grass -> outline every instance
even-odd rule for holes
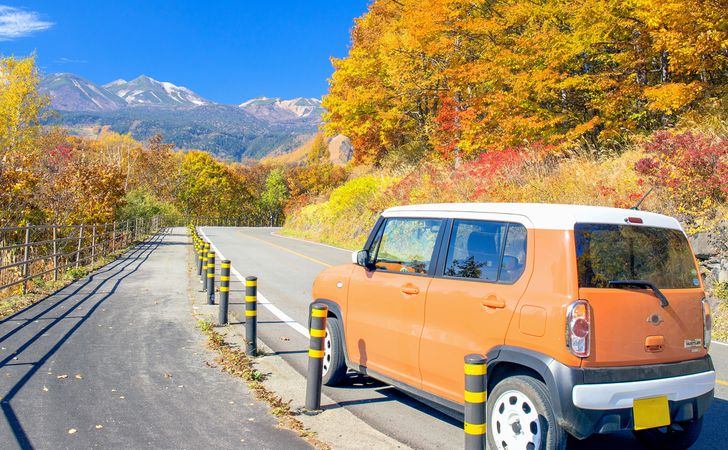
[[[208,347],[218,354],[215,362],[221,366],[223,371],[228,373],[245,381],[255,398],[266,403],[269,407],[270,413],[277,417],[280,428],[292,430],[316,448],[320,450],[330,450],[329,446],[315,437],[315,433],[306,429],[301,421],[296,417],[297,413],[292,410],[291,401],[287,402],[266,387],[263,383],[267,376],[254,368],[251,359],[241,350],[225,342],[223,336],[215,331],[212,323],[202,320],[198,320],[198,327],[208,338]]]
[[[713,314],[714,321],[713,338],[723,342],[728,342],[728,282],[724,282],[722,283],[716,283],[713,289],[713,296],[717,298],[718,300],[715,310]]]

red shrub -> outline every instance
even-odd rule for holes
[[[721,137],[714,138],[706,135],[689,132],[674,135],[664,131],[655,133],[650,141],[643,146],[648,156],[638,161],[635,165],[636,172],[644,176],[655,186],[665,188],[675,202],[679,212],[692,215],[704,216],[710,212],[705,210],[715,203],[724,202],[728,196],[728,139]]]

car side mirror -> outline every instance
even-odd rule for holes
[[[352,262],[360,266],[367,267],[369,266],[369,254],[368,250],[360,250],[352,253]]]

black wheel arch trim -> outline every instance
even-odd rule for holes
[[[487,353],[487,373],[495,373],[499,365],[506,363],[522,366],[538,373],[543,380],[550,395],[555,414],[560,420],[563,416],[563,400],[559,394],[559,385],[566,381],[572,385],[581,384],[584,380],[577,380],[576,373],[569,370],[563,371],[559,370],[558,366],[567,367],[562,365],[549,356],[535,351],[513,346],[504,345],[495,347]],[[494,388],[495,380],[488,379],[488,393]],[[569,399],[567,406],[571,403],[570,396],[572,391],[568,389]],[[569,381],[558,379],[566,377]]]

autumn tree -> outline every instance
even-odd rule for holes
[[[35,64],[34,57],[19,59],[11,58],[0,58],[0,223],[17,222],[25,220],[32,213],[33,207],[30,202],[37,179],[36,163],[38,150],[35,145],[41,133],[40,122],[44,115],[44,108],[47,104],[47,99],[39,93],[37,87],[40,79]]]
[[[472,158],[484,151],[522,146],[535,141],[554,146],[578,144],[593,151],[620,147],[630,133],[647,131],[673,124],[685,112],[718,103],[724,98],[728,65],[728,29],[723,1],[711,0],[604,0],[572,1],[488,0],[376,0],[367,13],[355,22],[349,56],[332,61],[335,69],[324,104],[327,133],[351,136],[357,162],[374,162],[414,141],[449,158]]]

